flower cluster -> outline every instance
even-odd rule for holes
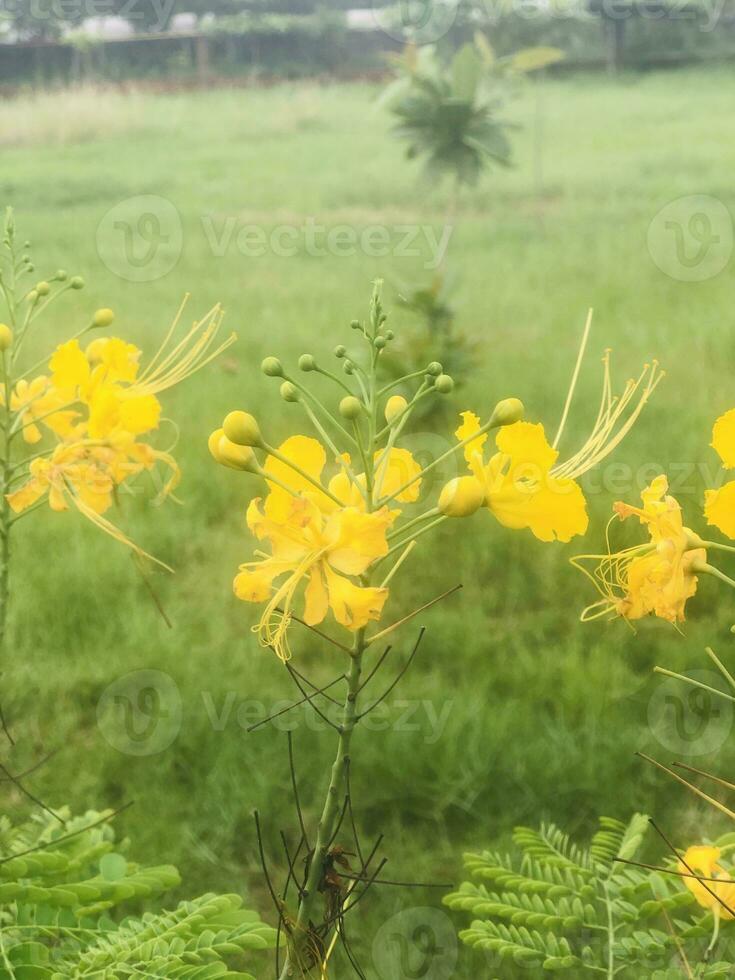
[[[151,473],[161,465],[167,473],[160,486],[160,499],[169,495],[179,480],[179,468],[170,452],[154,447],[149,440],[162,421],[162,410],[158,395],[200,369],[234,341],[234,335],[219,346],[214,344],[223,315],[217,306],[180,337],[176,338],[183,305],[156,355],[143,367],[139,348],[117,337],[97,337],[82,345],[83,335],[109,327],[115,318],[111,309],[98,310],[87,327],[55,349],[48,361],[46,373],[33,376],[33,369],[19,375],[15,372],[19,351],[42,297],[54,298],[49,282],[42,282],[24,296],[25,312],[19,319],[17,308],[12,309],[14,325],[0,324],[4,383],[0,390],[8,470],[3,496],[15,518],[46,502],[54,512],[73,508],[116,539],[142,553],[104,514],[111,508],[118,492],[144,471]],[[15,441],[20,440],[33,451],[10,463]],[[51,281],[66,282],[65,273],[57,274]]]
[[[334,349],[348,382],[318,364],[312,354],[303,354],[298,363],[302,372],[325,377],[341,389],[337,412],[328,409],[313,390],[287,371],[275,356],[264,359],[263,373],[280,380],[283,400],[300,406],[319,437],[294,435],[277,447],[267,443],[254,416],[244,411],[231,412],[209,438],[210,453],[222,465],[252,473],[264,480],[268,495],[254,499],[247,509],[247,528],[270,548],[242,565],[233,583],[238,599],[266,605],[256,628],[260,641],[285,660],[291,656],[287,636],[298,592],[303,585],[302,620],[313,628],[332,612],[336,622],[356,634],[381,617],[388,595],[388,584],[420,537],[450,518],[468,517],[484,507],[505,527],[529,529],[540,541],[566,541],[587,530],[586,500],[576,479],[610,453],[633,425],[662,376],[656,364],[646,365],[638,379],[629,381],[620,396],[613,396],[609,354],[605,354],[602,402],[589,439],[571,458],[560,462],[558,450],[589,330],[589,320],[561,423],[551,445],[541,424],[524,421],[524,405],[516,398],[501,399],[485,422],[470,410],[462,412],[454,446],[422,467],[400,441],[417,404],[429,396],[450,394],[454,384],[438,362],[381,386],[376,378],[392,336],[376,294],[368,325],[353,321],[369,348],[365,364],[341,345]],[[431,469],[463,451],[467,472],[448,481],[434,502],[423,499],[422,480]],[[494,429],[495,449],[486,462],[483,450]],[[393,556],[394,564],[377,574],[380,566]]]
[[[608,527],[608,546],[605,554],[580,555],[571,560],[593,583],[602,597],[582,611],[583,621],[609,616],[631,621],[652,615],[674,624],[685,621],[685,604],[697,592],[698,574],[708,574],[733,586],[735,582],[708,561],[708,550],[735,551],[733,547],[720,542],[705,540],[684,524],[680,504],[669,492],[666,475],[659,475],[642,491],[640,508],[618,500],[613,507],[613,517]],[[735,481],[731,481],[720,488],[706,491],[704,513],[708,523],[735,540]],[[714,423],[712,443],[726,468],[735,467],[735,410],[730,410]],[[609,528],[613,521],[624,521],[635,516],[648,531],[649,541],[615,552],[610,548]],[[595,563],[591,572],[587,566],[590,562]]]

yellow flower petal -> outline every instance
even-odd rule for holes
[[[29,481],[17,490],[5,496],[9,504],[14,513],[21,513],[40,499],[49,487],[33,476]]]
[[[705,845],[689,847],[676,867],[681,873],[688,876],[682,878],[683,883],[694,896],[700,906],[709,910],[727,920],[734,919],[735,903],[735,882],[730,874],[718,864],[721,853],[719,848]],[[705,884],[691,877],[691,871],[705,878],[723,877],[724,883],[709,881]],[[728,907],[723,907],[722,902]]]
[[[364,587],[356,585],[348,579],[338,575],[326,565],[324,569],[326,575],[330,606],[337,622],[351,630],[356,631],[366,626],[369,621],[374,621],[379,619],[388,595],[388,590],[374,587]]]
[[[84,386],[90,377],[90,369],[88,361],[81,349],[77,340],[72,340],[58,346],[51,359],[49,365],[52,372],[51,382],[54,387],[60,389],[74,389]]]
[[[239,600],[250,602],[263,602],[269,599],[271,595],[273,579],[286,570],[282,565],[265,561],[254,568],[244,567],[233,580],[233,592]]]
[[[588,526],[585,497],[577,483],[567,479],[555,479],[547,475],[526,484],[521,479],[515,480],[510,475],[500,482],[490,480],[487,498],[488,507],[501,524],[513,529],[528,528],[539,540],[568,542],[574,536],[584,534]]]
[[[735,409],[731,409],[720,417],[713,426],[712,439],[712,446],[721,458],[723,465],[727,468],[735,468]]]
[[[121,402],[120,408],[119,425],[126,430],[134,434],[142,434],[157,428],[159,424],[161,413],[161,404],[154,395],[145,395],[126,399]]]
[[[391,513],[385,508],[375,513],[366,513],[353,508],[347,508],[338,512],[329,518],[324,533],[325,540],[330,543],[327,558],[330,565],[338,571],[348,575],[361,575],[375,559],[387,554],[388,548],[386,533],[392,521]]]
[[[322,622],[327,614],[329,606],[329,597],[320,568],[316,566],[311,572],[305,592],[304,621],[309,625],[313,626]]]
[[[455,432],[456,439],[461,442],[470,437],[481,428],[481,422],[479,417],[470,411],[461,412],[462,423]],[[464,446],[464,453],[466,461],[471,464],[474,458],[478,454],[482,454],[484,445],[488,437],[488,433],[484,433]]]
[[[421,472],[421,467],[415,460],[409,450],[401,448],[391,448],[386,458],[381,450],[376,452],[374,458],[376,466],[381,461],[376,473],[376,486],[380,486],[380,497],[390,497],[410,480],[415,481],[396,497],[398,502],[412,503],[416,501],[420,495],[421,479],[416,479]]]
[[[540,473],[547,473],[558,459],[558,452],[549,445],[542,424],[520,421],[501,428],[496,437],[496,445],[499,451],[511,457],[513,467],[523,466],[536,467]]]
[[[133,382],[137,375],[141,351],[134,345],[114,337],[112,338],[99,338],[90,343],[85,352],[87,360],[95,365],[95,371],[100,371],[101,378],[107,383],[119,381]]]
[[[735,539],[735,481],[730,481],[719,489],[706,491],[704,512],[708,524],[716,527],[731,539]]]
[[[304,493],[320,495],[311,481],[300,474],[290,466],[270,454],[266,459],[263,469],[266,474],[270,474],[291,490],[293,494],[283,489],[280,485],[272,481],[268,481],[270,492],[266,502],[266,515],[275,521],[284,521],[288,518],[294,494]],[[291,461],[313,479],[319,482],[326,462],[326,453],[322,445],[314,438],[297,435],[289,438],[278,448],[279,454]]]

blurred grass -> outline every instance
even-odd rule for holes
[[[231,597],[232,574],[253,548],[242,517],[254,484],[209,462],[205,437],[229,408],[250,407],[274,439],[307,426],[258,369],[263,355],[275,353],[291,364],[306,349],[326,363],[335,343],[353,343],[348,321],[365,313],[372,277],[385,276],[387,306],[395,306],[393,283],[425,280],[424,257],[310,256],[244,258],[234,244],[220,257],[209,248],[202,216],[272,227],[312,219],[328,227],[443,223],[449,194],[425,183],[388,134],[389,120],[374,108],[372,88],[299,86],[260,91],[222,91],[166,97],[80,92],[0,104],[3,156],[0,201],[15,205],[21,238],[31,238],[39,276],[61,266],[86,277],[88,289],[59,303],[36,352],[82,326],[89,311],[106,304],[117,310],[116,330],[152,351],[185,291],[192,291],[191,314],[221,299],[240,342],[221,362],[164,397],[166,412],[180,427],[181,507],[149,508],[142,499],[125,499],[120,519],[148,549],[176,566],[176,576],[154,575],[155,587],[176,628],[165,628],[126,552],[73,517],[39,513],[17,528],[11,661],[3,665],[3,700],[20,740],[11,761],[18,770],[52,747],[61,750],[31,783],[46,800],[79,808],[137,802],[121,821],[140,860],[177,863],[186,889],[249,890],[264,916],[270,911],[256,856],[251,810],[261,810],[274,866],[283,871],[277,830],[295,831],[284,735],[268,727],[246,735],[252,700],[270,707],[294,693],[276,659],[258,648],[249,630],[253,612]],[[460,580],[465,591],[421,619],[430,630],[413,670],[391,698],[386,732],[364,730],[355,737],[353,790],[365,836],[385,832],[391,877],[458,882],[462,849],[506,842],[513,824],[551,820],[584,835],[599,812],[625,818],[636,808],[656,813],[680,846],[705,833],[712,815],[633,756],[638,748],[671,759],[649,726],[654,664],[703,668],[706,642],[729,658],[732,596],[704,581],[682,636],[662,623],[643,623],[636,637],[621,623],[580,626],[577,613],[594,597],[567,559],[579,550],[601,550],[603,528],[615,496],[633,497],[652,470],[702,464],[718,472],[708,443],[713,418],[733,404],[732,266],[704,283],[682,283],[661,274],[646,250],[647,226],[662,206],[683,194],[712,194],[732,209],[735,138],[723,124],[731,110],[735,81],[726,73],[688,72],[614,80],[580,77],[528,87],[509,113],[519,122],[516,170],[492,175],[465,197],[449,251],[462,332],[481,345],[482,361],[453,404],[485,414],[500,396],[518,395],[551,432],[558,423],[587,307],[596,309],[591,351],[575,405],[567,450],[592,422],[599,394],[598,352],[610,344],[621,382],[656,355],[669,373],[639,425],[612,462],[630,464],[632,475],[611,466],[587,482],[593,524],[583,545],[549,546],[499,527],[486,515],[446,528],[403,575],[396,616]],[[173,271],[157,281],[135,285],[106,269],[96,252],[95,230],[112,205],[138,194],[159,194],[174,203],[184,226],[184,250]],[[140,668],[165,671],[181,693],[182,730],[167,750],[144,758],[123,755],[107,742],[97,723],[97,703],[111,681]],[[334,740],[300,715],[295,741],[302,798],[311,825],[316,816]],[[352,929],[370,977],[369,937],[387,916],[407,905],[438,904],[437,892],[376,889]],[[302,636],[297,660],[315,681],[323,683],[341,669],[337,654]],[[730,711],[713,719],[723,749],[688,761],[724,773],[733,762]],[[696,528],[706,480],[689,473],[679,497]],[[535,191],[533,133],[539,105],[543,122],[543,193]],[[431,453],[442,440],[419,430],[408,444]],[[466,953],[454,976],[476,977],[478,961]],[[398,333],[413,321],[395,308],[391,324]],[[451,438],[452,416],[440,421],[441,438]]]

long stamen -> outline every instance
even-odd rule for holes
[[[575,479],[607,457],[619,444],[632,428],[656,387],[664,376],[656,361],[649,365],[645,365],[637,380],[629,380],[621,396],[617,398],[612,396],[608,353],[603,361],[603,390],[601,404],[597,419],[590,435],[579,451],[563,463],[553,468],[551,472],[554,477]],[[642,385],[640,396],[633,410],[625,417],[626,410]]]
[[[590,307],[588,314],[576,363],[561,420],[553,444],[553,448],[557,448],[559,442],[565,428],[570,408],[573,398],[581,368],[588,340],[592,321],[593,311]]]

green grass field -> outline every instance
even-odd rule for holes
[[[175,628],[165,627],[126,551],[73,516],[38,513],[19,525],[15,546],[10,658],[3,665],[3,701],[19,741],[10,762],[19,771],[53,748],[60,751],[28,784],[50,803],[99,808],[136,800],[120,821],[140,861],[176,863],[184,875],[183,895],[209,889],[247,892],[264,916],[274,918],[259,870],[251,812],[260,809],[274,874],[285,871],[277,832],[295,833],[285,734],[271,726],[247,735],[247,723],[295,694],[286,673],[250,634],[254,611],[231,596],[232,574],[253,550],[243,512],[256,484],[212,464],[205,438],[231,407],[249,408],[274,440],[308,425],[259,371],[261,358],[274,352],[291,365],[304,350],[327,362],[336,343],[353,343],[348,321],[365,313],[373,278],[382,276],[394,331],[414,330],[416,321],[394,301],[399,284],[430,279],[423,255],[310,254],[299,237],[293,255],[242,255],[235,234],[246,225],[303,227],[308,219],[327,228],[385,226],[395,253],[402,225],[444,225],[449,193],[424,183],[415,164],[406,163],[370,87],[284,87],[161,96],[87,92],[25,99],[0,105],[0,201],[15,206],[21,238],[30,237],[39,275],[61,266],[86,277],[86,292],[65,298],[35,345],[38,354],[84,324],[87,312],[108,305],[117,311],[116,331],[152,351],[186,291],[192,315],[221,300],[240,341],[219,363],[166,396],[166,413],[180,425],[181,503],[154,510],[141,499],[125,499],[118,518],[146,548],[175,566],[176,576],[154,573],[155,588]],[[699,529],[704,488],[719,472],[709,443],[712,421],[735,402],[732,322],[733,260],[705,282],[686,282],[662,273],[647,250],[648,226],[663,206],[686,195],[707,195],[734,209],[735,136],[726,127],[735,93],[732,74],[684,72],[614,80],[581,76],[527,87],[508,112],[517,123],[515,170],[493,173],[464,198],[447,256],[461,331],[479,346],[479,360],[443,417],[417,424],[408,444],[425,453],[441,451],[463,407],[486,414],[498,398],[517,394],[552,433],[558,424],[587,308],[596,308],[591,346],[564,448],[574,450],[595,417],[600,378],[598,354],[611,345],[620,383],[656,355],[668,373],[637,428],[600,473],[586,480],[593,522],[585,542],[557,547],[499,527],[487,513],[446,528],[406,569],[393,610],[397,616],[459,581],[465,590],[421,619],[428,629],[425,647],[373,730],[359,731],[354,749],[353,785],[357,814],[367,838],[384,832],[391,878],[458,883],[463,849],[506,843],[513,825],[551,820],[584,837],[600,813],[625,818],[636,809],[655,813],[679,846],[726,828],[684,791],[636,758],[636,749],[726,774],[733,761],[732,714],[652,677],[653,665],[704,669],[706,643],[731,661],[734,597],[712,580],[703,581],[682,636],[662,622],[644,622],[635,636],[623,623],[581,625],[578,613],[596,597],[567,561],[577,551],[599,551],[613,499],[632,498],[657,468],[669,469],[690,522]],[[96,252],[96,230],[114,204],[138,195],[157,195],[173,203],[183,227],[182,255],[169,273],[151,282],[130,282],[107,267]],[[179,732],[163,751],[138,756],[119,752],[110,722],[117,678],[141,669],[164,672],[163,704],[141,697],[135,721],[168,711],[152,739]],[[440,905],[441,890],[375,888],[352,925],[353,943],[371,980],[377,978],[370,938],[386,919],[405,907]],[[292,721],[303,805],[313,825],[334,740],[302,711]],[[319,684],[341,671],[338,652],[303,635],[296,662]],[[462,950],[454,978],[484,977],[481,962]],[[206,231],[219,233],[234,218],[230,246],[213,250]]]

